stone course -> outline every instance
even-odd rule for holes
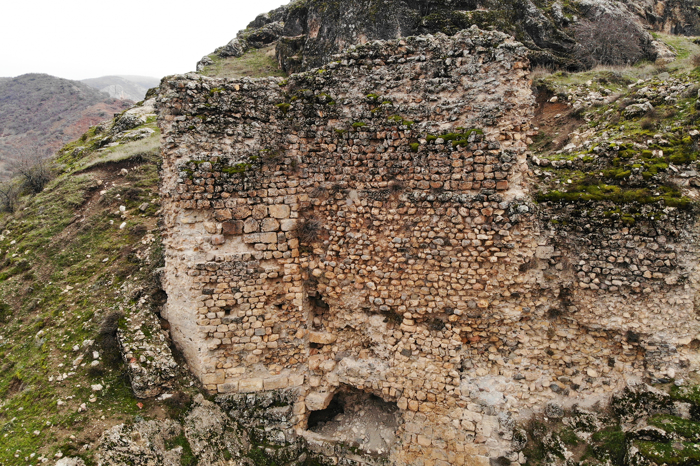
[[[440,35],[371,43],[352,49],[323,68],[281,78],[226,80],[184,74],[163,80],[158,101],[163,139],[163,201],[166,266],[163,282],[169,300],[163,315],[171,322],[172,336],[207,390],[225,395],[293,390],[297,397],[290,417],[298,434],[304,435],[310,412],[328,408],[336,392],[350,387],[396,404],[403,419],[389,457],[393,464],[431,465],[484,464],[499,456],[525,462],[511,442],[515,420],[550,403],[594,403],[636,378],[671,378],[686,371],[693,357],[686,352],[700,331],[693,308],[697,251],[676,247],[673,236],[659,238],[622,228],[596,232],[572,229],[560,238],[545,222],[559,207],[535,205],[530,196],[532,182],[526,145],[534,106],[524,48],[501,33],[470,29],[450,38]]]

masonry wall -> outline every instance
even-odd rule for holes
[[[526,461],[512,444],[514,421],[547,401],[594,403],[632,378],[668,376],[688,369],[692,356],[683,350],[699,332],[692,301],[696,252],[633,235],[629,248],[643,241],[649,257],[609,252],[621,250],[609,241],[622,241],[625,236],[597,239],[575,248],[548,226],[542,227],[542,207],[533,204],[526,148],[534,104],[524,47],[497,33],[470,29],[450,38],[443,36],[376,42],[350,51],[325,67],[286,79],[209,79],[197,75],[176,76],[163,82],[159,98],[163,153],[166,318],[192,369],[212,393],[250,393],[282,389],[297,389],[292,422],[304,434],[309,412],[325,409],[338,389],[354,388],[397,404],[403,420],[389,456],[394,464],[488,464],[488,457]],[[647,269],[624,279],[614,270],[628,257]],[[573,232],[573,237],[585,240],[586,232]]]

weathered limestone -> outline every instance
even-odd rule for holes
[[[454,36],[421,37],[357,47],[324,68],[282,79],[224,80],[191,75],[173,77],[163,82],[159,103],[164,142],[162,195],[165,225],[167,310],[173,337],[208,391],[227,394],[294,390],[294,427],[313,442],[319,439],[305,432],[310,412],[328,409],[334,394],[351,387],[396,404],[403,419],[388,457],[395,464],[487,464],[492,457],[521,459],[512,444],[514,419],[531,409],[543,409],[548,401],[589,404],[625,385],[628,379],[669,376],[686,370],[691,362],[684,349],[700,332],[693,308],[697,253],[686,249],[682,260],[648,264],[635,283],[614,278],[615,269],[594,264],[612,285],[587,287],[582,255],[612,246],[584,241],[579,251],[539,226],[542,213],[531,200],[526,145],[533,105],[524,48],[503,34],[472,29]]]

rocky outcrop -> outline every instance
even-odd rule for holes
[[[173,420],[147,421],[143,420],[132,425],[120,424],[104,432],[99,441],[97,454],[98,466],[115,466],[129,464],[136,466],[165,465],[170,466],[179,466],[183,450],[181,446],[172,446],[170,441],[181,435],[182,429],[179,423]]]
[[[260,16],[227,45],[214,51],[220,57],[239,57],[248,49],[276,43],[278,63],[286,72],[297,72],[320,66],[329,61],[333,55],[355,44],[440,32],[450,35],[474,25],[486,29],[494,29],[511,34],[530,50],[530,60],[535,65],[551,66],[573,70],[587,68],[598,63],[619,64],[645,59],[655,61],[657,52],[645,27],[677,34],[700,34],[700,15],[690,0],[676,0],[669,2],[638,0],[623,3],[609,0],[587,0],[575,3],[551,1],[536,4],[529,0],[459,0],[443,2],[420,0],[354,0],[348,1],[296,0],[289,5]],[[611,57],[599,44],[605,44],[622,53]]]
[[[211,466],[251,466],[277,464],[288,466],[316,466],[328,464],[309,451],[314,445],[295,435],[291,428],[286,436],[277,428],[290,418],[292,409],[289,396],[283,392],[257,395],[218,397],[216,403],[204,399],[201,394],[195,397],[194,402],[181,423],[172,419],[147,421],[141,420],[132,425],[120,424],[104,432],[98,442],[97,456],[98,466],[119,466],[127,464],[138,466],[178,466],[182,464],[197,464]],[[345,462],[347,466],[372,465],[371,458],[369,463]],[[66,466],[82,466],[82,460],[78,463],[67,462]]]

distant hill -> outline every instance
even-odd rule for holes
[[[77,138],[91,126],[110,118],[115,114],[131,106],[129,101],[115,99],[83,83],[55,77],[44,74],[26,74],[13,78],[0,78],[0,179],[6,174],[4,164],[12,157],[21,152],[29,152],[45,155],[51,154],[68,142]]]
[[[95,78],[81,80],[81,82],[110,95],[110,97],[121,99],[127,99],[135,101],[143,100],[146,94],[147,90],[159,85],[159,79],[141,76],[121,75],[123,76],[106,76]]]

